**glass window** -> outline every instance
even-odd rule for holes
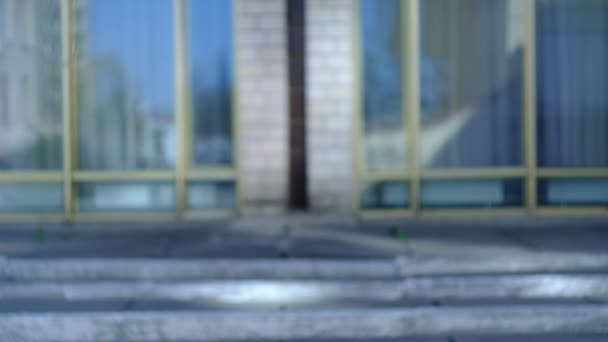
[[[5,5],[6,7],[5,1],[0,1],[0,53],[2,53],[4,41],[6,35],[6,29],[5,27],[7,20],[5,17],[6,10]]]
[[[362,81],[363,159],[365,168],[369,170],[401,170],[406,168],[406,135],[402,109],[402,68],[403,60],[402,51],[401,21],[400,0],[361,0],[361,15],[362,35],[361,39],[362,51]]]
[[[608,205],[608,179],[541,179],[538,183],[538,192],[539,202],[544,205]]]
[[[363,209],[384,209],[407,208],[409,204],[409,183],[405,181],[376,181],[363,184],[361,196],[361,205]]]
[[[538,162],[540,166],[551,167],[608,167],[608,2],[601,0],[572,1],[568,0],[537,1],[536,13],[537,73]]]
[[[8,37],[8,33],[16,30],[20,32],[0,43],[0,170],[39,170],[60,169],[62,165],[62,92],[61,33],[60,0],[22,0],[12,2],[13,9],[6,8],[11,2],[0,1],[0,13],[5,18],[0,18],[0,37]]]
[[[78,210],[82,212],[109,211],[166,211],[175,209],[175,187],[173,182],[140,182],[136,183],[118,182],[96,182],[94,183],[83,183],[78,185]]]
[[[15,43],[20,44],[24,46],[27,44],[25,40],[25,36],[24,34],[26,29],[26,17],[29,17],[32,12],[26,13],[26,1],[13,1],[13,15],[14,17],[13,22],[14,26],[13,28]]]
[[[6,11],[5,6],[6,6],[5,1],[0,1],[0,51],[1,51],[4,38],[5,34],[5,24],[6,20],[5,15],[4,17]]]
[[[433,168],[508,166],[522,165],[522,135],[522,68],[524,0],[422,0],[420,4],[420,50],[421,124],[420,140],[422,167]]]
[[[505,180],[495,179],[486,179],[482,180],[426,180],[421,183],[421,204],[423,208],[456,208],[479,207],[492,207],[519,206],[523,204],[523,184],[521,180],[517,179],[509,179]]]
[[[11,212],[15,213],[22,212],[51,213],[60,213],[64,210],[63,203],[63,187],[61,183],[14,183],[10,184],[4,183],[0,183],[0,212]]]
[[[174,83],[174,60],[172,0],[147,1],[139,0],[79,0],[77,4],[78,94],[79,130],[79,164],[81,169],[122,170],[172,168],[175,164]]]
[[[232,43],[232,0],[192,0],[190,9],[191,41],[190,52],[192,85],[193,131],[192,157],[195,164],[212,165],[231,165],[233,160],[232,116],[233,54]]]
[[[188,205],[189,209],[200,210],[231,210],[234,208],[235,198],[235,183],[232,181],[201,181],[199,182],[193,182],[188,184]]]

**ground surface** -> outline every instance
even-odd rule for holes
[[[132,341],[217,341],[236,336],[230,324],[215,327],[216,339],[200,337],[208,323],[227,313],[241,314],[243,328],[253,329],[250,341],[499,341],[572,341],[591,342],[608,340],[608,217],[580,217],[414,220],[357,220],[337,218],[297,217],[274,219],[244,219],[198,223],[9,223],[0,225],[0,341]],[[348,325],[361,330],[361,339],[335,339],[335,332]],[[259,327],[256,316],[267,311],[274,328]],[[68,314],[83,320],[80,325],[100,330],[94,333],[70,325]],[[405,333],[398,339],[373,339],[387,332]],[[315,332],[305,338],[295,333],[303,324]],[[181,327],[179,317],[194,314],[189,326]],[[343,321],[319,318],[343,311]],[[301,322],[288,328],[282,314]],[[369,327],[359,327],[353,319],[369,320]],[[265,329],[267,338],[256,338],[255,329]],[[388,322],[373,322],[385,314]],[[182,336],[179,331],[191,332],[197,336]],[[151,326],[160,327],[152,332],[142,328]],[[111,319],[99,326],[97,319]]]

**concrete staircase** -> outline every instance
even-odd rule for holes
[[[208,244],[226,246],[226,256],[202,257],[167,256],[116,250],[117,257],[102,253],[80,257],[72,251],[89,248],[100,252],[100,245],[138,241],[148,246],[159,238],[167,244],[173,243],[176,235],[193,237],[183,231],[146,232],[136,238],[129,234],[57,228],[46,232],[41,244],[39,228],[5,229],[1,234],[0,257],[0,341],[80,342],[229,341],[608,341],[608,254],[585,246],[567,249],[522,248],[522,244],[495,240],[491,243],[461,246],[445,237],[433,238],[414,235],[405,241],[370,236],[365,239],[356,232],[336,234],[332,239],[322,234],[307,243],[342,249],[341,255],[303,255],[294,259],[289,253],[306,238],[292,231],[285,242],[285,231],[253,241],[251,236],[220,237],[209,232],[198,236],[202,254]],[[268,244],[268,249],[277,251],[277,256],[237,251],[238,258],[229,258],[236,240],[240,246]],[[386,250],[398,250],[404,246],[403,252],[387,257]],[[57,246],[67,246],[76,248],[62,252]],[[354,251],[351,258],[345,254],[349,248]],[[593,231],[599,241],[606,237]]]

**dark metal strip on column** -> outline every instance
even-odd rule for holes
[[[307,175],[306,168],[307,164],[306,131],[306,81],[305,58],[306,49],[305,44],[306,32],[305,7],[305,0],[288,0],[287,5],[288,47],[289,88],[289,208],[294,209],[306,209],[308,205]]]

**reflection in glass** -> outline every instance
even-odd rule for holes
[[[78,185],[78,210],[82,212],[105,211],[166,211],[175,209],[175,190],[174,183],[166,182],[129,183],[117,182],[96,182],[94,183],[82,183]]]
[[[608,179],[597,179],[549,179],[539,180],[538,185],[538,191],[539,203],[545,205],[569,205],[573,206],[580,205],[608,205]]]
[[[522,66],[524,0],[422,0],[421,5],[421,52],[420,71],[421,103],[421,162],[423,167],[441,168],[462,167],[512,166],[521,164]]]
[[[362,32],[361,43],[362,47],[363,133],[364,155],[363,157],[365,168],[369,170],[387,170],[404,169],[406,165],[406,138],[402,110],[402,69],[403,57],[401,51],[402,38],[400,32],[401,13],[399,0],[361,0],[361,20]]]
[[[407,208],[409,204],[409,184],[405,181],[375,181],[363,185],[361,196],[361,205],[363,209],[380,209],[403,208]]]
[[[188,208],[196,210],[231,210],[234,208],[235,198],[235,183],[232,181],[219,181],[215,182],[209,181],[204,182],[193,182],[188,185]]]
[[[61,23],[59,0],[20,0],[18,1],[0,1],[0,170],[51,169],[60,169],[62,165],[62,136]]]
[[[171,168],[175,163],[175,151],[173,57],[173,45],[172,0],[147,1],[137,0],[124,1],[118,0],[79,0],[77,4],[77,35],[78,63],[79,161],[81,169],[148,169]]]
[[[15,213],[20,212],[53,213],[61,213],[63,210],[63,185],[59,183],[14,183],[10,184],[4,183],[0,183],[0,212],[11,212]]]
[[[569,0],[553,0],[551,1],[538,1],[536,10],[537,74],[538,160],[540,166],[553,167],[608,167],[608,2],[604,0],[573,1]]]
[[[456,208],[479,207],[492,207],[519,206],[523,204],[523,182],[518,179],[509,179],[505,180],[495,179],[486,179],[482,180],[426,180],[421,183],[421,204],[423,208]]]
[[[192,84],[193,130],[192,158],[195,164],[216,165],[230,165],[233,159],[232,150],[232,88],[233,79],[232,66],[233,61],[232,40],[232,0],[192,0],[190,12],[191,40],[190,55]]]

